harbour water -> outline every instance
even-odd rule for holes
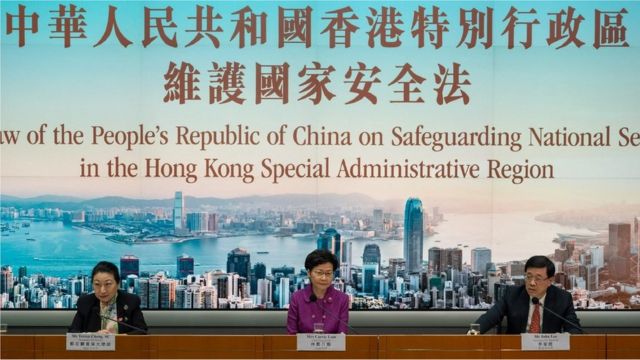
[[[16,273],[19,266],[27,266],[29,274],[40,272],[48,276],[67,276],[81,273],[88,274],[95,263],[101,260],[109,260],[118,264],[122,255],[134,255],[140,258],[140,270],[152,272],[163,270],[174,275],[176,268],[176,257],[185,254],[194,257],[196,273],[217,269],[226,270],[227,254],[236,247],[246,248],[251,255],[251,263],[263,262],[267,267],[293,266],[297,273],[303,265],[305,256],[316,247],[316,240],[314,236],[300,237],[278,237],[270,235],[253,235],[222,238],[196,239],[180,243],[139,245],[127,245],[106,240],[105,236],[82,228],[65,225],[60,222],[32,222],[28,228],[16,228],[15,232],[4,232],[0,244],[0,260],[2,265],[11,265]],[[443,248],[459,246],[463,248],[463,260],[469,263],[471,249],[482,246],[492,249],[492,258],[494,262],[525,259],[534,254],[551,254],[558,245],[552,242],[558,233],[592,234],[589,230],[535,221],[535,213],[507,213],[503,214],[448,214],[446,220],[435,227],[436,234],[425,238],[424,257],[426,261],[429,248],[435,246]],[[388,258],[403,257],[403,240],[387,240],[355,239],[353,243],[353,265],[361,265],[365,244],[374,243],[380,247],[383,263],[388,263]]]

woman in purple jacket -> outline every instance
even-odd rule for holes
[[[349,298],[345,293],[335,289],[332,285],[333,276],[339,265],[336,256],[327,250],[318,249],[310,253],[305,260],[305,267],[309,275],[310,285],[294,293],[291,298],[288,311],[287,330],[289,334],[318,332],[331,333],[347,333],[348,327],[348,320]]]

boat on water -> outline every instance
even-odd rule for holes
[[[36,241],[36,239],[34,238],[28,238],[25,240],[30,241]]]
[[[257,254],[269,254],[269,251],[257,251]]]

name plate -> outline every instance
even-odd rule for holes
[[[570,351],[570,334],[568,333],[540,334],[524,333],[521,336],[521,349],[524,351]]]
[[[115,351],[115,334],[84,333],[66,333],[66,351]]]
[[[346,351],[346,338],[345,334],[334,334],[312,333],[307,333],[303,334],[297,333],[297,351]]]

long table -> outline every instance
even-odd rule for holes
[[[574,358],[585,359],[640,358],[640,334],[581,335],[571,336],[571,351],[520,351],[520,335],[485,335],[477,336],[455,335],[348,335],[346,343],[346,351],[329,353],[325,352],[297,352],[296,347],[296,337],[284,335],[174,335],[118,336],[116,340],[116,352],[108,352],[66,351],[65,335],[19,335],[5,334],[0,336],[1,358],[132,358],[145,359],[168,358],[378,358],[473,358],[477,359],[518,358]]]

